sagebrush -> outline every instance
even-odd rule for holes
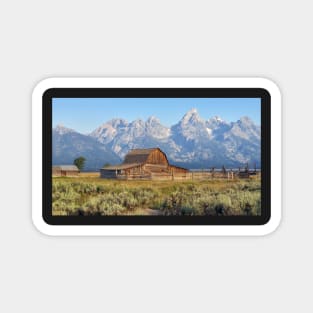
[[[53,178],[52,191],[52,203],[53,215],[176,215],[261,215],[261,184],[260,179],[230,180],[186,181],[182,182],[168,181],[120,181],[95,178],[81,178]]]

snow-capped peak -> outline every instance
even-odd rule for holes
[[[169,137],[170,133],[170,129],[166,127],[161,124],[159,119],[154,116],[150,116],[147,120],[145,125],[146,127],[146,131],[147,135],[151,136],[151,137],[159,139],[163,139]]]
[[[254,123],[251,118],[247,117],[248,116],[243,116],[236,122],[231,123],[231,128],[229,132],[232,136],[235,136],[243,138],[249,140],[247,139],[252,139],[254,138],[259,139],[260,135],[260,128],[256,125]],[[225,136],[227,137],[229,134],[226,133]]]
[[[151,116],[147,119],[146,123],[149,124],[160,124],[160,120],[156,117],[155,116]]]
[[[140,127],[140,128],[144,127],[145,123],[142,119],[138,118],[140,119],[137,119],[131,122],[130,125],[130,126],[135,127]]]
[[[117,118],[115,118],[108,121],[100,126],[91,133],[90,136],[94,137],[103,143],[107,143],[111,141],[115,136],[118,132],[127,127],[128,123],[125,119]]]
[[[245,125],[249,125],[253,124],[253,121],[248,116],[244,116],[240,118],[238,122],[240,122],[240,123]]]
[[[212,117],[206,121],[206,125],[212,130],[218,129],[219,128],[223,126],[226,127],[228,124],[223,119],[218,116],[214,116]]]
[[[208,118],[208,122],[217,123],[223,123],[224,121],[221,117],[217,116],[215,116],[211,117],[209,120]]]
[[[213,119],[218,122],[223,122],[223,120],[218,116],[214,116]]]
[[[69,133],[75,132],[75,130],[65,127],[63,124],[58,124],[54,129],[58,134],[63,135]]]
[[[200,117],[196,108],[193,108],[187,112],[183,117],[181,121],[185,124],[186,123],[193,122],[191,123],[200,122],[203,120]]]
[[[119,118],[115,118],[113,119],[112,119],[106,123],[104,125],[108,124],[115,128],[121,127],[121,126],[123,127],[128,125],[128,123],[125,119]]]

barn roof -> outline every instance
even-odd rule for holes
[[[142,163],[129,163],[125,164],[115,165],[103,167],[102,169],[107,170],[118,170],[131,168],[136,167],[142,165]]]
[[[188,171],[188,169],[186,169],[186,168],[174,165],[170,165],[172,164],[168,165],[172,168],[176,168],[186,170]]]
[[[145,163],[147,160],[149,156],[153,151],[158,150],[162,152],[159,148],[150,148],[148,149],[133,149],[129,151],[125,157],[123,164],[140,163]]]
[[[72,165],[55,165],[57,166],[52,166],[52,168],[56,170],[69,171],[78,171],[80,170],[76,167],[78,166]]]

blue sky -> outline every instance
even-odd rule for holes
[[[166,126],[171,126],[179,121],[187,111],[195,107],[199,114],[203,119],[207,119],[213,116],[218,116],[229,122],[238,120],[241,116],[248,116],[258,125],[260,125],[261,109],[261,99],[257,98],[53,98],[52,107],[53,123],[53,127],[60,124],[73,129],[82,133],[88,133],[107,121],[113,118],[122,118],[131,121],[139,118],[145,120],[151,116],[155,116],[160,119],[161,123]]]

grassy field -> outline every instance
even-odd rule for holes
[[[97,178],[99,177],[99,171],[97,172],[81,172],[79,173],[79,177],[86,177],[84,178],[88,177],[92,177]]]
[[[261,183],[259,178],[235,180],[230,180],[184,181],[180,182],[172,181],[122,181],[101,179],[97,177],[91,177],[86,174],[76,178],[57,177],[53,179],[52,201],[53,215],[261,215]]]

